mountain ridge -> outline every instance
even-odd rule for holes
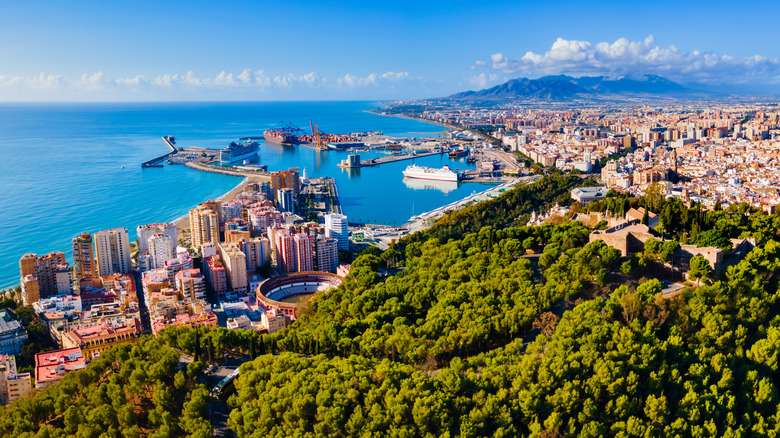
[[[548,75],[536,79],[522,78],[512,79],[502,84],[476,91],[465,91],[448,96],[444,99],[473,101],[482,100],[517,100],[534,99],[558,101],[579,98],[586,98],[597,99],[601,97],[620,96],[654,95],[661,96],[689,96],[702,93],[702,91],[687,87],[660,76],[652,75],[627,76],[614,79],[606,76],[585,76],[577,78],[565,75]]]

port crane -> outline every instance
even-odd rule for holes
[[[310,118],[310,123],[312,135],[313,142],[316,150],[318,151],[325,150],[328,148],[326,139],[326,135],[322,133],[317,125],[314,125],[312,120]]]

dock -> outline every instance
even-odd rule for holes
[[[141,168],[157,167],[163,167],[163,162],[171,156],[177,153],[179,151],[175,146],[175,139],[172,135],[170,136],[163,136],[162,138],[165,143],[171,150],[171,151],[163,155],[147,161],[142,163]]]
[[[247,178],[252,177],[266,182],[270,182],[270,175],[268,172],[248,170],[244,169],[238,170],[233,167],[223,167],[190,161],[184,164],[190,168],[202,171],[216,173],[233,176],[237,176]]]
[[[330,186],[332,191],[332,195],[330,200],[331,206],[331,211],[338,214],[343,214],[342,208],[340,204],[338,190],[335,179],[331,178],[328,178],[328,183]]]
[[[407,160],[441,154],[446,153],[443,151],[441,152],[431,152],[416,154],[393,155],[384,157],[379,157],[367,160],[361,160],[359,164],[350,166],[345,166],[351,168],[370,167],[388,163]],[[338,165],[341,167],[345,167],[340,164]]]

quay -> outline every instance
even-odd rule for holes
[[[188,161],[184,165],[190,168],[202,171],[242,177],[247,178],[251,177],[256,178],[265,182],[270,182],[270,175],[268,172],[245,170],[236,170],[236,169],[205,164],[192,161]]]
[[[446,153],[443,151],[441,152],[431,152],[416,154],[394,155],[382,157],[379,157],[363,161],[362,160],[358,163],[351,165],[346,165],[338,164],[339,167],[355,168],[366,167],[370,167],[388,163],[407,160],[441,154]]]
[[[342,208],[340,204],[338,189],[334,178],[327,178],[331,191],[330,204],[331,202],[331,211],[338,214],[343,214]]]
[[[162,163],[171,156],[177,154],[178,150],[175,146],[175,137],[171,135],[172,136],[163,136],[162,138],[165,143],[171,150],[171,151],[163,155],[147,161],[142,163],[141,168],[155,167],[163,167]]]

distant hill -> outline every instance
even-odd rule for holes
[[[564,75],[546,76],[536,79],[520,78],[511,80],[491,88],[475,91],[460,92],[447,97],[446,99],[479,101],[488,100],[524,100],[529,99],[552,100],[567,100],[575,98],[596,98],[614,96],[660,95],[669,96],[701,94],[700,91],[691,89],[662,77],[653,75],[644,75],[615,79],[602,76],[576,78]]]

